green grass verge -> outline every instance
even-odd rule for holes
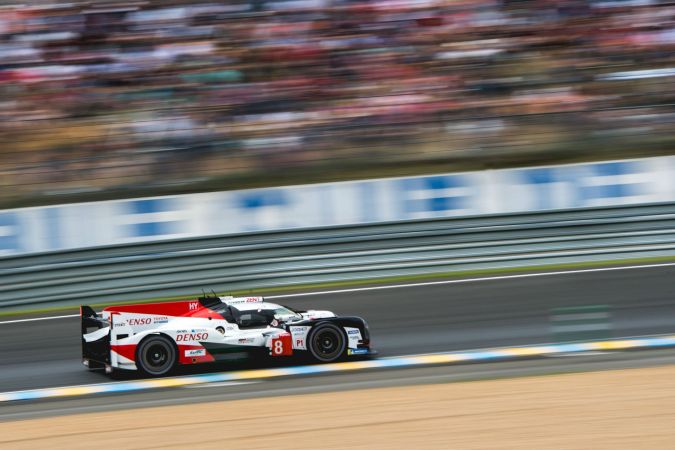
[[[357,287],[419,281],[430,281],[444,279],[457,279],[491,275],[524,273],[604,267],[612,267],[630,265],[666,262],[675,262],[675,256],[666,256],[662,257],[654,257],[601,261],[555,264],[532,266],[456,271],[427,274],[394,276],[356,280],[347,280],[330,282],[302,284],[245,290],[236,290],[217,293],[221,295],[261,295],[273,293],[277,294],[298,292],[321,289]],[[32,308],[23,310],[0,312],[0,317],[46,313],[65,312],[75,313],[79,311],[79,306],[57,306],[42,308]],[[117,302],[89,304],[94,308],[100,308],[113,305],[148,303],[182,300],[191,297],[183,295],[171,297],[158,297]]]

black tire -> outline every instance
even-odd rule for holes
[[[320,362],[333,362],[339,359],[344,355],[347,345],[347,338],[343,330],[331,323],[324,323],[318,325],[312,329],[308,342],[308,347],[311,354],[314,359]]]
[[[139,370],[147,375],[156,376],[161,376],[169,373],[175,368],[177,357],[177,352],[173,342],[169,339],[160,335],[153,335],[144,339],[139,345],[136,352],[136,364]]]

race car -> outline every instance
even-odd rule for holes
[[[289,357],[298,354],[308,355],[317,362],[334,362],[350,356],[372,355],[368,325],[364,319],[357,317],[338,317],[333,312],[316,310],[300,311],[265,301],[264,297],[201,297],[195,300],[105,307],[99,316],[90,306],[80,306],[83,364],[91,369],[104,369],[109,374],[119,370],[139,371],[150,376],[168,375],[176,366],[227,360],[242,354],[258,356]]]

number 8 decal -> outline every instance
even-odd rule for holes
[[[288,333],[284,333],[272,339],[271,344],[270,352],[271,356],[275,357],[282,356],[291,356],[293,353],[291,335]]]

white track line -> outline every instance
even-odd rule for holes
[[[448,280],[393,285],[373,286],[302,293],[297,293],[263,296],[267,299],[276,299],[346,293],[360,292],[387,289],[394,289],[418,287],[438,285],[444,285],[494,281],[527,278],[568,275],[588,273],[618,271],[670,267],[674,267],[675,263],[661,263],[657,264],[626,266],[568,270],[549,272],[530,273],[507,275]],[[43,317],[5,321],[0,322],[0,325],[5,324],[65,318],[79,317],[78,314],[70,315]]]
[[[455,284],[515,279],[537,277],[565,275],[573,274],[601,272],[666,267],[674,267],[675,263],[661,263],[659,264],[597,268],[589,269],[582,269],[548,272],[483,277],[452,280],[447,280],[394,285],[374,286],[305,293],[297,293],[265,296],[266,299],[287,298],[331,294],[357,292],[375,290],[405,288],[425,286]]]
[[[53,316],[23,319],[4,321],[0,322],[0,324],[8,324],[26,322],[37,321],[57,319],[77,317],[79,317],[79,314],[73,314],[71,315]]]

